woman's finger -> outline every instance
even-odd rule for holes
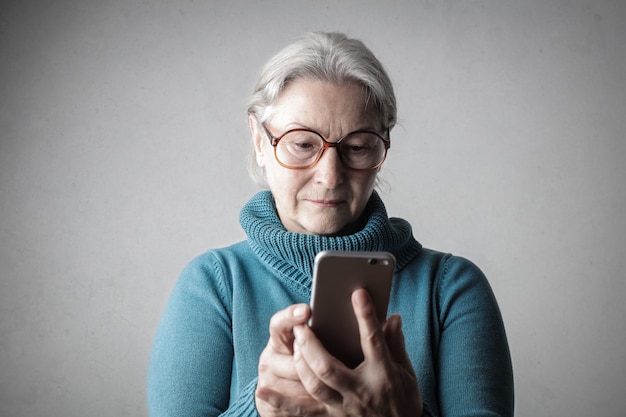
[[[392,360],[400,365],[412,373],[414,373],[412,364],[406,350],[404,335],[402,329],[402,320],[400,315],[394,314],[388,318],[383,326],[383,331],[385,338]]]
[[[365,360],[376,364],[382,364],[389,360],[389,353],[381,325],[377,317],[373,303],[367,291],[363,289],[358,289],[352,295],[352,303],[358,324],[361,344]]]
[[[300,326],[293,329],[296,336],[294,347],[294,361],[296,370],[302,384],[310,395],[319,401],[331,406],[335,406],[342,403],[342,398],[338,391],[347,385],[345,372],[349,370],[341,362],[328,353],[321,343],[307,326]]]
[[[299,395],[286,392],[279,387],[272,388],[267,387],[263,388],[257,388],[255,395],[255,401],[257,409],[261,415],[283,416],[287,417],[296,416],[321,416],[325,411],[325,407],[313,398],[305,394]]]
[[[289,355],[293,354],[293,330],[294,326],[304,324],[308,319],[310,315],[310,309],[308,305],[304,304],[295,304],[274,314],[270,320],[269,330],[270,332],[270,338],[268,344],[272,349],[278,353]]]
[[[294,365],[293,356],[277,353],[271,348],[266,347],[260,356],[258,370],[259,376],[271,375],[274,378],[284,378],[290,380],[298,380],[298,376]]]

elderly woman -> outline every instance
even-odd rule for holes
[[[266,64],[247,110],[254,149],[253,158],[268,189],[255,195],[241,210],[240,223],[248,237],[245,241],[200,255],[185,268],[173,291],[156,334],[149,367],[148,396],[150,416],[382,416],[511,416],[513,412],[513,387],[511,361],[505,331],[496,300],[484,275],[474,264],[462,258],[423,248],[413,237],[410,225],[402,219],[389,218],[374,185],[389,148],[390,133],[397,119],[393,87],[382,65],[361,42],[336,33],[312,33],[285,48]],[[309,306],[314,255],[325,249],[361,251],[390,251],[397,260],[389,307],[390,315],[383,324],[377,320],[370,297],[365,290],[356,290],[351,299],[359,325],[364,361],[353,370],[329,354],[306,324],[311,312]]]

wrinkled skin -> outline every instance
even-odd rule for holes
[[[381,417],[422,416],[422,402],[415,374],[405,349],[400,316],[394,314],[383,324],[379,323],[370,298],[365,290],[356,290],[352,297],[352,304],[358,321],[361,343],[365,359],[356,369],[350,369],[329,354],[306,324],[310,314],[309,306],[302,304],[293,305],[275,314],[271,319],[269,341],[260,358],[258,384],[255,395],[257,409],[262,417],[293,416],[356,416]]]

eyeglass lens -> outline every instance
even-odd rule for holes
[[[316,163],[325,149],[325,143],[321,136],[314,132],[305,130],[297,130],[286,133],[278,142],[276,146],[276,156],[283,165],[297,168],[310,166]],[[371,132],[355,132],[343,138],[336,147],[342,162],[347,166],[354,169],[370,169],[376,167],[384,159],[386,151],[383,139],[379,136]]]

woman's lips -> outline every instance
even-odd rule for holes
[[[310,199],[309,201],[313,204],[319,207],[328,208],[334,208],[339,206],[345,203],[345,200],[335,199]]]

